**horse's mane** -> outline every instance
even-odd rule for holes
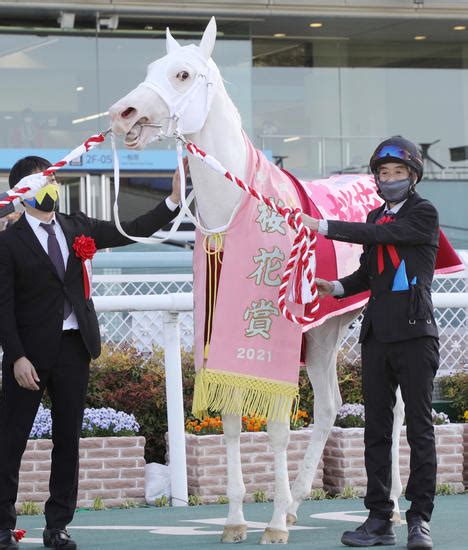
[[[233,101],[232,100],[228,92],[227,93],[226,85],[232,84],[230,82],[226,80],[221,76],[220,82],[220,86],[224,92],[227,99],[230,103],[241,127],[242,127],[242,119],[239,111],[237,107]]]

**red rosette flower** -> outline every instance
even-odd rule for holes
[[[84,263],[88,260],[92,260],[97,249],[93,238],[83,235],[75,238],[73,245],[73,249],[75,250],[75,255],[81,260],[82,264],[83,279],[84,287],[84,292],[86,300],[89,300],[91,287],[91,270],[90,261],[88,264]]]
[[[92,259],[97,249],[93,238],[83,235],[75,238],[73,245],[73,249],[75,250],[75,255],[83,261]]]
[[[21,529],[19,529],[12,532],[17,542],[21,541],[24,537],[26,533],[26,531]]]

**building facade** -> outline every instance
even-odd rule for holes
[[[244,128],[257,147],[267,150],[274,160],[298,176],[310,179],[324,177],[336,172],[366,172],[369,156],[379,140],[398,133],[420,144],[424,154],[426,175],[420,189],[440,207],[442,225],[456,247],[468,249],[468,224],[465,211],[468,200],[468,10],[467,0],[337,0],[321,1],[253,0],[226,0],[195,2],[126,1],[0,2],[0,186],[5,187],[9,168],[19,157],[35,152],[55,162],[92,134],[109,126],[108,107],[144,79],[146,65],[165,54],[164,32],[167,25],[182,44],[198,42],[211,14],[217,17],[218,37],[213,57],[220,68],[228,91],[242,115]],[[140,153],[121,150],[122,174],[121,208],[123,220],[145,209],[149,198],[165,195],[175,163],[174,143],[166,141]],[[95,149],[59,176],[64,184],[61,208],[66,211],[81,209],[91,215],[110,220],[113,196],[112,160],[108,146]]]

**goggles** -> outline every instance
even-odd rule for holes
[[[380,150],[375,153],[373,157],[373,161],[380,160],[387,158],[399,159],[403,161],[411,161],[415,162],[414,157],[406,150],[399,147],[395,145],[384,145]]]
[[[403,160],[409,160],[412,158],[409,152],[395,145],[386,145],[379,150],[374,156],[375,159],[382,159],[386,157],[390,157],[397,158]]]

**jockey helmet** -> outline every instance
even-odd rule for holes
[[[417,178],[416,183],[420,181],[423,175],[423,161],[421,152],[415,144],[408,140],[400,136],[394,136],[380,143],[375,150],[370,160],[370,167],[372,172],[376,177],[378,168],[381,165],[388,162],[396,162],[404,164],[410,168],[416,174]]]

